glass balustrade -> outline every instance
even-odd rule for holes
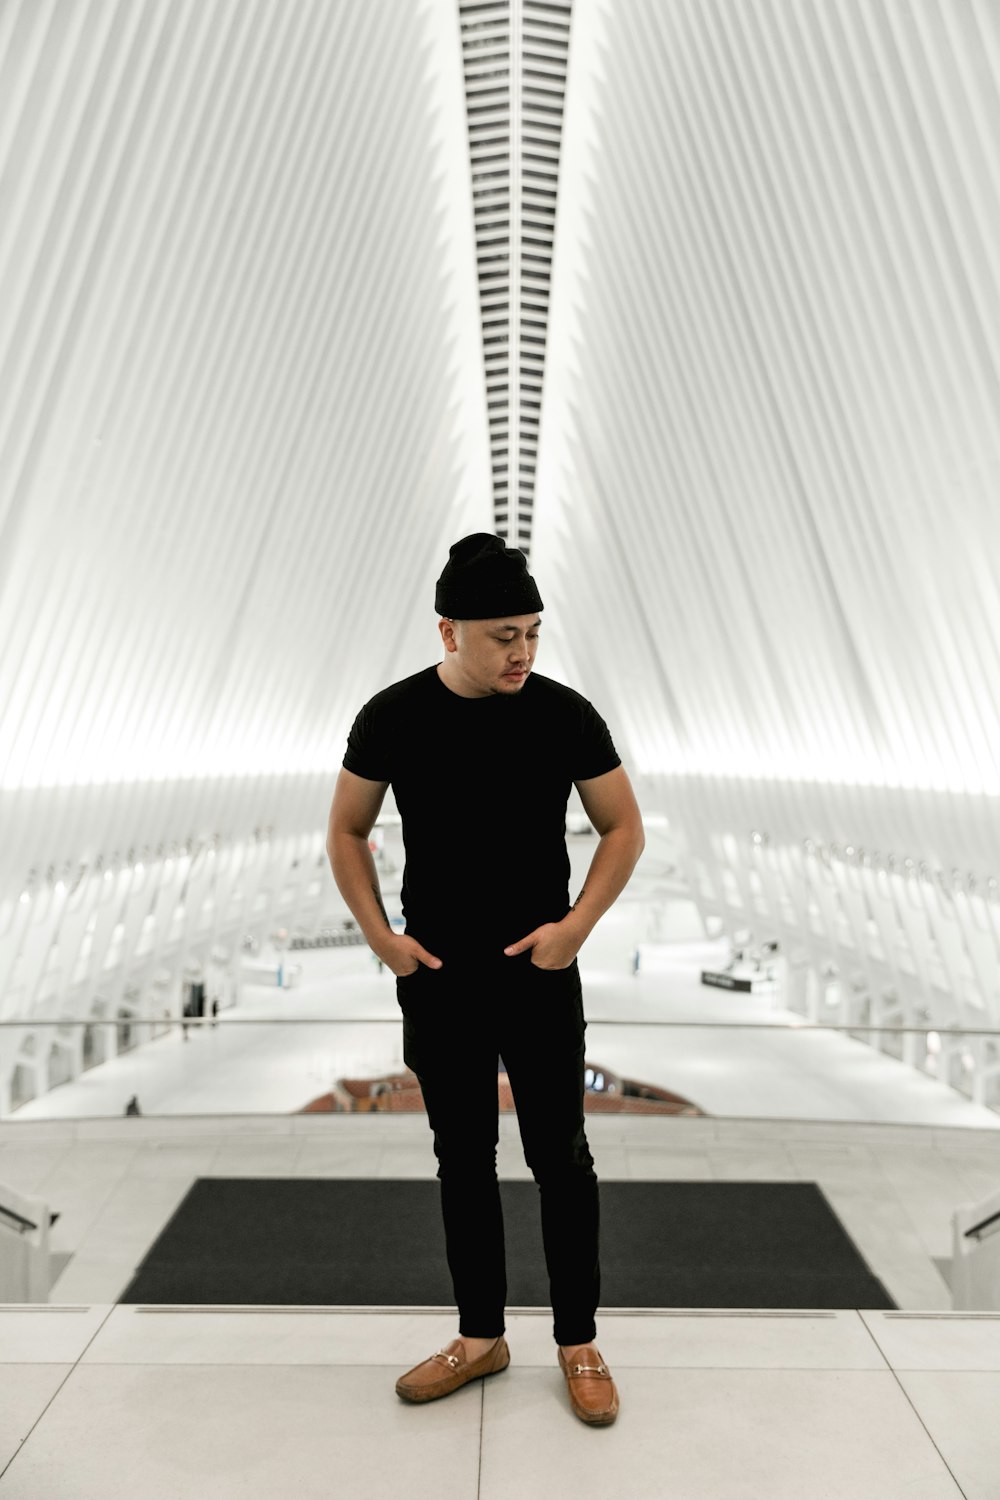
[[[152,1117],[423,1112],[419,1084],[403,1059],[401,1016],[389,972],[360,1001],[345,997],[333,1013],[297,1013],[293,996],[285,994],[263,1014],[259,999],[248,1015],[236,1007],[203,1016],[153,1018],[10,1020],[0,1021],[0,1056],[4,1061],[0,1122],[101,1119],[136,1113]],[[619,1010],[591,994],[586,1001],[585,1108],[589,1114],[845,1121],[1000,1129],[1000,1033],[996,1030],[813,1021],[801,1016],[711,1020],[659,1015],[648,1002]],[[498,1103],[502,1112],[515,1108],[502,1060],[498,1055]]]

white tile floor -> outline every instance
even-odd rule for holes
[[[1000,1475],[1000,1315],[699,1310],[600,1315],[599,1344],[620,1389],[621,1411],[612,1428],[589,1429],[573,1415],[555,1358],[548,1312],[511,1310],[506,1321],[511,1365],[426,1407],[402,1403],[393,1391],[396,1376],[453,1336],[453,1317],[440,1309],[344,1310],[321,1308],[167,1308],[68,1304],[56,1308],[0,1308],[0,1492],[6,1500],[164,1500],[391,1495],[482,1500],[590,1494],[626,1495],[636,1500],[866,1500],[996,1500]]]
[[[0,1182],[42,1197],[61,1213],[53,1232],[55,1279],[48,1307],[0,1306],[0,1498],[138,1500],[394,1494],[479,1499],[601,1493],[678,1500],[920,1500],[1000,1498],[1000,1313],[952,1312],[948,1284],[952,1209],[996,1189],[1000,1177],[1000,1117],[849,1038],[821,1033],[627,1026],[633,1020],[778,1019],[773,1000],[705,990],[696,979],[704,953],[691,948],[633,980],[628,967],[627,904],[600,942],[597,931],[582,955],[590,1058],[689,1095],[708,1117],[683,1119],[589,1116],[588,1133],[600,1177],[815,1180],[901,1311],[601,1310],[597,1341],[620,1386],[622,1413],[611,1429],[588,1429],[573,1416],[555,1358],[549,1309],[509,1309],[510,1369],[423,1408],[404,1405],[392,1390],[397,1375],[455,1335],[453,1309],[167,1308],[115,1305],[142,1256],[198,1175],[434,1176],[435,1163],[425,1116],[303,1116],[289,1112],[327,1087],[329,1074],[399,1066],[398,1016],[391,982],[358,950],[308,955],[307,983],[292,992],[249,992],[243,1014],[303,1016],[308,1027],[225,1028],[155,1044],[46,1095],[0,1126]],[[500,1175],[527,1177],[514,1116],[501,1118]],[[124,1099],[138,1091],[146,1115],[123,1120]]]

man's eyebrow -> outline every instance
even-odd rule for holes
[[[520,627],[516,627],[512,624],[505,624],[494,628],[501,631],[512,631],[516,633],[520,633]],[[540,627],[543,622],[539,619],[529,625],[528,629],[534,629]]]

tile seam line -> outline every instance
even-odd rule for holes
[[[968,1500],[967,1495],[928,1428],[900,1377],[900,1372],[895,1368],[882,1348],[871,1325],[858,1312],[858,1316],[883,1359],[897,1386],[945,1468],[955,1486],[957,1494]]]
[[[485,1419],[485,1380],[480,1380],[479,1437],[477,1459],[477,1477],[476,1500],[481,1500],[482,1473]]]
[[[65,1375],[44,1405],[42,1409],[6,1463],[0,1470],[0,1482],[2,1482],[11,1466],[26,1446],[31,1437],[83,1359],[86,1353],[111,1316],[117,1304],[110,1304],[105,1316],[67,1370]],[[63,1363],[54,1361],[44,1363]]]
[[[458,1312],[455,1304],[427,1305],[392,1304],[211,1304],[168,1303],[162,1304],[131,1303],[118,1301],[110,1306],[130,1308],[135,1314],[170,1315],[262,1315],[387,1316],[441,1316]],[[834,1322],[841,1312],[859,1313],[868,1311],[885,1315],[947,1317],[951,1313],[934,1310],[925,1313],[883,1309],[769,1308],[722,1307],[718,1308],[690,1307],[679,1308],[612,1306],[600,1304],[596,1311],[604,1317],[673,1318],[685,1317],[706,1318],[737,1317],[747,1319],[821,1319]],[[505,1311],[512,1316],[552,1317],[548,1304],[531,1305],[507,1305]],[[971,1312],[968,1316],[983,1317],[982,1313]]]
[[[152,1360],[111,1358],[92,1361],[87,1368],[109,1367],[139,1369],[274,1369],[319,1368],[335,1370],[397,1369],[399,1361],[390,1359],[360,1362],[319,1360],[194,1360],[171,1359]],[[616,1368],[636,1371],[739,1373],[758,1376],[763,1372],[781,1373],[896,1374],[890,1365],[884,1368],[858,1364],[798,1364],[787,1362],[776,1364],[725,1364],[683,1363],[661,1364],[654,1363],[632,1364],[618,1356],[615,1360]],[[553,1372],[551,1361],[519,1361],[518,1369]],[[994,1372],[979,1369],[949,1371],[918,1371],[914,1373],[945,1374],[960,1373],[987,1374]],[[61,1363],[56,1361],[29,1361],[32,1366]]]

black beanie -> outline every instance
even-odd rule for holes
[[[533,580],[527,571],[527,561],[520,549],[507,547],[502,537],[485,533],[474,533],[451,545],[449,560],[436,584],[435,609],[439,615],[452,619],[488,619],[507,614],[520,615],[543,609],[543,603]]]

